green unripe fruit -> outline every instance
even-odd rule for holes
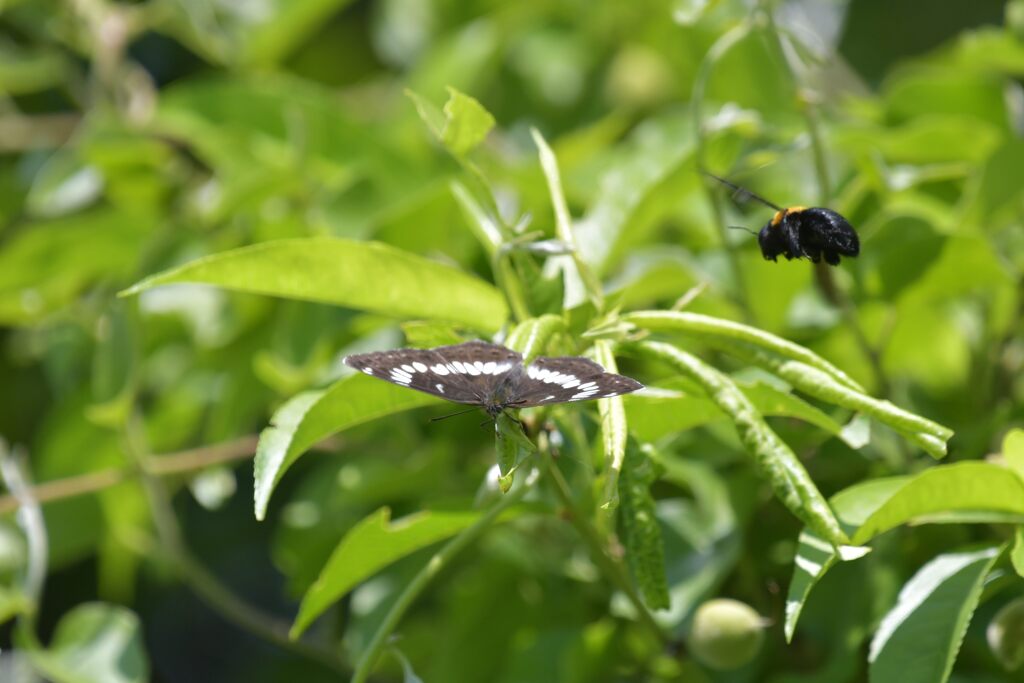
[[[1011,671],[1019,669],[1024,663],[1024,598],[1017,598],[1007,604],[997,612],[988,626],[986,633],[987,639],[990,649],[1006,670]]]
[[[722,671],[737,669],[748,663],[756,656],[763,642],[763,621],[756,611],[744,603],[730,599],[713,599],[702,604],[696,611],[688,639],[689,650],[696,659],[709,668]]]

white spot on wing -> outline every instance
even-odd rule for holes
[[[441,364],[436,364],[430,368],[434,373],[443,376],[449,375],[449,370],[448,366]]]
[[[476,364],[464,363],[465,372],[473,376],[480,376],[480,368]],[[482,363],[478,364],[482,367]]]
[[[417,370],[412,365],[406,364],[402,364],[401,368],[411,375],[411,374],[416,372]]]
[[[367,367],[363,367],[365,368],[362,368],[362,372],[369,375],[373,375],[373,371],[372,368]]]
[[[438,383],[435,385],[438,391],[439,392],[443,394],[444,392],[444,385],[440,383]]]
[[[412,362],[412,364],[415,369],[420,372],[427,372],[427,366],[419,361]]]
[[[455,372],[461,373],[465,374],[467,372],[466,367],[459,361],[452,361],[451,365],[453,366]]]
[[[569,381],[562,384],[563,389],[568,389],[576,387],[581,383],[576,377],[572,377]]]
[[[595,388],[591,390],[588,390],[579,392],[575,394],[571,398],[571,400],[581,400],[589,398],[598,392]]]
[[[493,361],[489,361],[483,364],[482,371],[486,374],[496,374],[496,363]]]

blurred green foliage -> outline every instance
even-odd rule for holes
[[[445,0],[8,0],[0,4],[0,421],[4,489],[0,509],[0,680],[26,680],[30,668],[55,681],[417,681],[703,681],[983,683],[1023,679],[986,643],[985,628],[1022,591],[1024,495],[1024,351],[1024,2],[643,0],[636,2]],[[588,353],[651,386],[647,394],[521,415],[532,442],[507,418],[491,433],[470,416],[432,423],[439,401],[347,371],[340,360],[350,352],[448,343],[494,334],[527,356]],[[725,226],[761,227],[772,211],[733,200],[699,171],[723,175],[782,205],[831,206],[858,227],[863,253],[835,269],[763,260],[753,237]],[[734,672],[713,671],[690,656],[686,639],[696,606],[717,595],[745,601],[767,620],[761,652]]]

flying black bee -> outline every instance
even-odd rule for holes
[[[817,264],[824,257],[825,262],[833,266],[840,264],[840,256],[855,257],[859,254],[859,239],[857,233],[845,218],[833,210],[820,207],[794,206],[783,208],[727,180],[711,174],[706,174],[734,190],[734,194],[749,197],[777,211],[757,234],[760,248],[765,259],[775,261],[780,254],[788,260],[805,256]]]

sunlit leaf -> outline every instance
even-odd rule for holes
[[[1024,526],[1017,526],[1014,535],[1014,541],[1010,555],[1012,564],[1018,575],[1024,578]]]
[[[379,243],[354,241],[336,238],[309,238],[273,241],[215,254],[147,278],[121,294],[131,295],[162,285],[177,283],[199,283],[220,286],[231,290],[340,305],[401,317],[430,317],[491,331],[498,329],[505,320],[507,312],[503,296],[490,285],[461,271]]]
[[[873,683],[945,683],[948,679],[968,625],[979,600],[984,580],[1001,552],[1000,547],[990,547],[977,551],[940,555],[919,570],[904,586],[894,607],[882,621],[872,641],[869,656],[869,680]]]
[[[853,543],[859,546],[894,527],[910,523],[1024,523],[1024,481],[1007,468],[985,462],[965,462],[934,467],[914,476],[892,477],[868,481],[852,486],[833,497],[830,502]],[[786,633],[791,638],[802,608],[814,586],[842,555],[828,549],[829,543],[805,529],[801,536],[787,600]]]
[[[275,413],[270,426],[261,433],[255,460],[255,513],[258,520],[264,518],[269,500],[274,488],[284,473],[302,453],[322,438],[355,425],[409,409],[438,402],[436,398],[424,393],[410,390],[362,374],[358,374],[340,380],[325,390],[303,393],[293,398]]]
[[[1003,440],[1002,447],[1002,453],[1007,465],[1020,476],[1024,479],[1024,430],[1015,428],[1008,431]]]

